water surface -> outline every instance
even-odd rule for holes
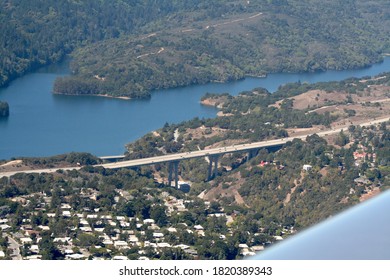
[[[226,83],[215,83],[164,90],[155,91],[149,100],[125,100],[99,97],[81,96],[69,96],[53,95],[51,92],[55,78],[69,74],[68,64],[64,63],[42,68],[13,81],[8,87],[0,90],[0,100],[7,101],[10,106],[10,116],[6,119],[0,120],[0,159],[9,159],[13,157],[28,156],[47,156],[65,153],[73,151],[84,152],[89,152],[99,156],[122,154],[125,150],[124,145],[137,139],[147,133],[161,127],[166,123],[176,123],[196,117],[203,118],[215,117],[217,112],[215,108],[203,106],[198,101],[206,92],[221,93],[227,92],[236,95],[240,92],[258,87],[264,87],[273,92],[282,84],[299,81],[312,83],[323,81],[338,81],[346,78],[376,75],[382,72],[390,71],[390,57],[386,57],[383,63],[376,64],[368,68],[353,70],[312,73],[289,74],[283,73],[271,74],[265,78],[248,78],[238,81]]]

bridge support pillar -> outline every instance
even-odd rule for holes
[[[246,161],[248,161],[253,158],[258,154],[259,150],[260,149],[251,149],[253,150],[249,150],[248,153]]]
[[[172,180],[172,176],[174,171],[175,188],[178,188],[178,169],[179,161],[172,161],[174,162],[169,162],[168,171],[168,186],[171,186]]]
[[[209,160],[208,175],[208,181],[216,177],[218,173],[218,163],[219,155],[208,156]],[[214,164],[214,169],[213,167]]]

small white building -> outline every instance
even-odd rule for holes
[[[157,248],[157,244],[155,243],[153,243],[149,241],[145,241],[144,243],[144,247],[148,247]]]
[[[169,243],[165,243],[163,242],[161,243],[157,243],[158,248],[168,248],[172,247]]]
[[[49,228],[51,227],[47,226],[39,225],[41,226],[37,226],[43,231],[48,231],[51,229]]]
[[[283,239],[283,237],[281,236],[273,236],[276,241],[282,241]]]
[[[153,230],[158,230],[161,228],[155,224],[150,224],[152,225],[148,226],[148,229]]]
[[[118,240],[114,242],[114,246],[118,248],[123,247],[121,248],[125,247],[128,247],[128,243],[125,241]]]
[[[56,237],[58,238],[54,238],[53,242],[64,243],[68,243],[66,242],[70,243],[71,242],[71,238],[69,237]]]
[[[138,237],[135,236],[137,235],[129,235],[129,242],[134,243],[140,242],[139,241]]]
[[[108,222],[110,226],[116,227],[117,225],[117,223],[111,220],[108,221]]]
[[[101,219],[105,219],[109,220],[113,218],[112,217],[111,215],[105,215],[101,216]]]
[[[30,250],[32,253],[38,254],[39,253],[39,249],[38,245],[31,245]]]
[[[24,258],[26,260],[40,260],[42,259],[42,255],[31,255]]]
[[[257,246],[253,246],[252,249],[256,252],[264,251],[265,247],[262,245],[255,245]]]
[[[163,238],[164,236],[164,234],[162,233],[155,232],[154,234],[153,232],[153,237],[156,238]]]
[[[81,254],[70,254],[72,255],[68,255],[67,254],[66,259],[71,260],[79,260],[86,259],[86,256],[85,256]]]
[[[195,225],[194,228],[196,230],[204,230],[204,228],[200,225]]]
[[[107,239],[102,242],[104,245],[113,245],[114,244],[112,240]]]
[[[71,212],[69,211],[63,211],[62,214],[63,217],[71,217]]]
[[[83,225],[89,225],[88,221],[85,219],[80,219],[79,223]]]
[[[23,245],[26,244],[31,244],[32,243],[32,239],[28,237],[22,237],[24,238],[20,238],[20,242],[21,241]]]
[[[66,255],[70,255],[74,253],[75,252],[71,249],[65,249],[64,252]]]
[[[6,224],[2,224],[1,226],[0,224],[0,228],[3,232],[4,231],[8,229],[12,227]]]
[[[172,233],[176,233],[177,231],[177,229],[172,227],[168,228],[167,230]]]
[[[97,219],[98,217],[98,215],[96,214],[88,214],[86,218],[89,219]]]
[[[92,228],[88,226],[86,227],[80,227],[80,230],[84,232],[92,232]]]
[[[127,256],[115,256],[114,255],[113,260],[129,260]]]
[[[183,250],[189,249],[191,247],[188,245],[184,244],[180,244],[173,247],[177,248],[181,248]]]
[[[312,165],[307,164],[303,165],[303,170],[308,171],[309,171],[314,167],[310,166]]]
[[[256,254],[256,253],[251,251],[247,249],[243,249],[240,254],[244,256],[244,257],[255,256]]]
[[[120,222],[120,226],[123,227],[130,227],[130,223],[129,222],[121,221]]]

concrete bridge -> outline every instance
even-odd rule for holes
[[[123,159],[125,155],[102,157],[99,158],[105,161],[116,161],[96,165],[93,167],[103,167],[107,169],[115,169],[136,167],[152,165],[162,163],[169,163],[168,170],[169,170],[168,183],[170,185],[174,179],[175,183],[175,186],[178,187],[178,167],[180,161],[196,158],[207,157],[209,162],[208,173],[208,180],[214,178],[217,174],[218,163],[219,157],[227,153],[246,152],[248,153],[247,158],[248,160],[255,156],[260,149],[264,148],[281,146],[289,141],[291,141],[295,138],[305,139],[307,135],[297,137],[290,137],[281,139],[271,140],[247,144],[242,144],[216,148],[172,154],[146,158],[121,161],[117,161],[119,159]],[[0,177],[9,177],[17,173],[52,173],[61,169],[65,171],[74,170],[78,170],[82,168],[82,166],[76,167],[56,168],[7,172],[0,172]]]
[[[261,149],[281,146],[294,139],[298,139],[305,140],[309,136],[315,134],[313,133],[300,136],[288,137],[284,138],[251,143],[228,146],[208,149],[174,154],[170,154],[161,156],[117,162],[98,165],[105,168],[114,169],[130,167],[134,167],[157,164],[158,163],[167,163],[169,164],[168,184],[171,185],[173,178],[175,182],[175,187],[178,187],[178,166],[180,161],[185,160],[202,157],[208,157],[209,162],[208,173],[208,180],[210,180],[217,175],[218,161],[220,156],[228,153],[247,152],[247,161],[257,155],[258,151]],[[348,129],[349,125],[340,128],[317,132],[316,134],[321,137],[332,134],[336,134]],[[377,124],[384,122],[389,121],[390,117],[389,117],[369,121],[359,124],[361,126],[365,126]]]
[[[263,148],[267,148],[281,146],[289,141],[291,141],[296,138],[306,139],[306,135],[302,136],[296,137],[289,137],[281,139],[271,140],[246,144],[242,144],[229,146],[181,153],[171,154],[161,156],[116,162],[97,165],[95,166],[101,166],[105,168],[112,169],[146,166],[162,163],[169,163],[168,170],[169,171],[168,178],[168,184],[170,185],[174,179],[175,182],[175,186],[178,187],[178,166],[180,161],[185,160],[203,157],[207,157],[209,162],[208,173],[208,180],[210,180],[217,175],[218,162],[220,157],[228,153],[247,152],[247,161],[257,155],[258,151]]]
[[[95,167],[103,167],[107,169],[116,169],[152,165],[160,163],[169,163],[168,169],[169,171],[168,181],[169,185],[171,184],[173,179],[175,182],[175,186],[178,187],[178,166],[180,161],[185,160],[202,157],[208,157],[209,161],[208,176],[209,180],[217,175],[217,170],[219,157],[227,153],[246,152],[248,153],[247,159],[249,159],[256,155],[260,149],[281,146],[294,139],[300,139],[304,140],[308,136],[315,134],[311,133],[300,136],[288,137],[280,139],[268,140],[259,142],[221,147],[201,150],[153,157],[115,162],[111,163],[106,163],[95,165]],[[9,177],[17,173],[51,173],[61,169],[64,170],[78,170],[83,167],[70,167],[68,168],[56,168],[36,170],[30,170],[14,172],[0,172],[0,177]],[[338,128],[314,133],[321,137],[332,134],[336,134],[343,130],[347,130],[349,125]],[[389,117],[368,121],[364,123],[356,124],[354,125],[367,126],[389,121],[390,117]],[[124,157],[124,156],[103,157],[103,159],[120,158]]]
[[[98,157],[105,162],[116,162],[120,160],[123,160],[125,157],[125,155],[114,155],[112,156],[106,156]]]

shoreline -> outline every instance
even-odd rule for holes
[[[54,92],[51,93],[55,95],[72,96],[81,96],[98,97],[111,98],[116,99],[127,100],[131,100],[132,98],[125,96],[114,96],[106,94],[69,94]]]
[[[149,90],[150,95],[151,94],[156,91],[164,89],[165,90],[175,89],[178,88],[190,86],[196,86],[210,83],[225,84],[223,83],[234,82],[247,79],[248,78],[266,79],[269,75],[273,74],[284,73],[284,72],[268,72],[267,73],[258,75],[252,74],[244,74],[244,76],[240,78],[231,80],[211,80],[205,83],[196,83],[176,86],[164,88],[157,88]],[[376,64],[382,64],[384,60],[376,62],[360,67],[354,68],[341,69],[343,70],[329,69],[321,70],[312,72],[310,71],[285,72],[284,74],[293,74],[312,73],[319,72],[336,71],[357,70],[362,69],[369,68]],[[91,96],[111,98],[126,100],[138,99],[139,98],[133,98],[126,96],[114,96],[107,94],[70,94],[55,92],[52,93],[57,95],[78,96]],[[383,53],[382,55],[384,59],[390,57],[390,53]],[[99,80],[103,78],[98,77],[94,77]],[[201,104],[207,106],[212,106],[214,105]],[[140,98],[141,100],[145,98]],[[144,97],[147,98],[149,97]]]

